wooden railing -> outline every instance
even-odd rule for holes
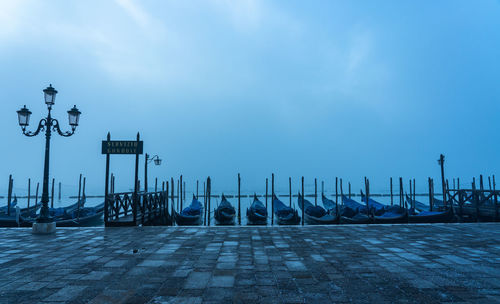
[[[105,226],[125,226],[150,225],[167,225],[172,218],[168,212],[168,200],[167,193],[163,191],[157,192],[141,192],[137,193],[131,192],[115,193],[109,194],[105,201],[105,213],[104,218],[105,222]]]
[[[482,218],[486,218],[497,221],[500,221],[500,207],[499,202],[500,190],[489,190],[467,189],[449,189],[447,192],[447,201],[448,205],[451,203],[459,216],[462,217],[466,216],[473,217],[478,221]]]

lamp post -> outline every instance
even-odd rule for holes
[[[155,162],[153,163],[157,166],[161,165],[162,160],[160,159],[158,155],[154,155],[154,156],[150,158],[149,156],[150,155],[146,153],[145,156],[145,168],[144,175],[145,173],[144,180],[144,188],[146,193],[148,192],[148,188],[147,175],[148,164],[153,161]]]
[[[50,145],[50,140],[52,131],[57,131],[58,134],[64,137],[68,137],[73,135],[79,123],[79,118],[81,113],[75,106],[67,112],[71,131],[65,132],[61,131],[59,123],[57,119],[52,118],[51,113],[52,107],[55,103],[55,99],[57,92],[51,85],[43,90],[45,102],[48,109],[47,117],[40,120],[37,130],[33,132],[25,130],[29,124],[30,115],[33,113],[27,109],[26,106],[17,111],[19,122],[22,132],[25,136],[32,137],[37,136],[41,131],[45,131],[45,148],[44,169],[42,195],[42,206],[40,211],[40,215],[33,226],[33,232],[50,233],[55,231],[55,224],[52,217],[50,217],[48,204],[49,200],[49,167]]]
[[[447,206],[446,197],[446,189],[444,173],[444,162],[445,158],[443,154],[440,154],[440,158],[438,160],[438,164],[440,165],[441,171],[442,190],[443,196],[443,203],[445,207]]]

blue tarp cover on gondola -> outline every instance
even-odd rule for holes
[[[264,216],[267,216],[267,210],[264,204],[258,200],[254,200],[250,208],[254,210],[254,212]]]
[[[370,198],[368,200],[368,205],[370,209],[374,209],[377,211],[382,210],[387,206],[385,205],[380,203]],[[366,203],[366,196],[362,196],[362,202]],[[366,205],[365,206],[366,208]]]
[[[325,209],[330,210],[336,209],[336,205],[334,201],[329,199],[323,194],[322,197],[322,202]]]
[[[201,202],[199,202],[194,196],[193,199],[190,205],[182,210],[181,214],[184,215],[195,216],[200,214],[203,207],[202,206]]]
[[[363,205],[343,195],[342,198],[343,205],[346,207],[349,207],[350,209],[357,210],[360,208],[365,208],[366,210],[366,206]]]
[[[434,215],[441,214],[444,212],[428,211],[423,211],[415,215],[418,216],[425,216]]]
[[[328,213],[322,207],[318,206],[308,206],[307,208],[306,206],[305,212],[306,214],[319,218],[324,216]]]

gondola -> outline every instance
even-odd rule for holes
[[[409,215],[409,223],[447,223],[455,221],[455,216],[453,208],[447,208],[446,210],[440,211],[429,211],[424,209],[419,212],[411,213]],[[413,207],[417,206],[417,208],[411,208],[420,211],[417,209],[423,209],[424,204],[412,199],[408,196],[406,196],[409,205]],[[442,207],[444,208],[444,204]]]
[[[15,213],[17,202],[17,197],[15,196],[13,200],[10,204],[10,214]],[[9,205],[5,205],[5,206],[0,207],[0,214],[8,214],[9,209]]]
[[[372,214],[376,216],[380,216],[387,212],[387,206],[370,198],[368,198],[368,204],[366,201],[366,196],[361,191],[361,201],[365,204],[360,204],[363,206],[358,210],[363,213],[368,213]],[[366,212],[367,204],[370,212]]]
[[[399,224],[408,223],[409,220],[408,209],[397,206],[392,206],[390,207],[386,207],[388,208],[383,210],[385,210],[381,215],[377,215],[373,216],[373,223],[380,224]]]
[[[309,225],[325,225],[334,224],[338,223],[338,219],[336,215],[329,214],[323,207],[312,204],[299,193],[298,196],[298,205],[300,209],[304,211],[304,221]]]
[[[342,196],[342,202],[343,204],[340,216],[340,224],[368,224],[372,222],[372,218],[366,212],[366,207],[355,201],[343,195]],[[362,213],[363,210],[366,213]]]
[[[322,203],[326,210],[331,214],[337,214],[338,206],[334,201],[329,199],[322,193]]]
[[[80,214],[79,217],[76,211],[71,217],[67,218],[55,218],[56,226],[59,227],[81,227],[96,226],[102,224],[103,210],[99,211],[94,207],[85,207],[80,210]]]
[[[28,208],[24,208],[17,211],[17,208],[11,209],[11,215],[3,214],[0,215],[0,227],[30,227],[35,221],[37,217],[36,211],[41,208],[41,204],[36,204],[38,205]],[[68,219],[72,218],[71,214],[78,210],[78,202],[69,206],[56,208],[49,208],[49,216],[53,217],[57,226],[57,222],[63,219]],[[83,208],[85,201],[84,197],[80,202],[80,208]],[[17,204],[17,198],[15,198],[13,203]],[[26,210],[23,213],[22,210]]]
[[[22,222],[21,217],[20,215],[16,214],[15,210],[14,213],[10,215],[4,214],[0,214],[0,227],[19,227],[21,222]]]
[[[425,211],[429,210],[429,206],[422,203],[416,200],[413,200],[407,193],[406,195],[406,200],[409,207],[409,214],[411,215],[416,214],[419,212]]]
[[[193,199],[190,205],[182,210],[180,213],[176,212],[174,217],[177,225],[182,226],[197,226],[203,224],[203,205],[198,201],[193,194]]]
[[[226,198],[223,193],[222,195],[221,202],[218,206],[214,211],[214,216],[216,223],[216,225],[234,225],[235,223],[236,211],[229,201],[228,202]]]
[[[63,207],[51,208],[49,208],[49,215],[52,217],[60,217],[65,216],[72,213],[76,211],[80,208],[81,209],[83,209],[86,202],[86,198],[84,196],[81,200],[71,205]]]
[[[21,208],[20,211],[21,215],[25,217],[29,216],[34,217],[36,216],[36,214],[41,207],[41,203],[36,204],[36,205],[24,208]]]
[[[397,224],[408,223],[408,213],[407,209],[399,206],[388,206],[381,203],[371,198],[368,198],[368,205],[372,219],[372,222],[376,224]],[[366,196],[361,193],[363,202],[367,202]]]
[[[273,211],[277,219],[278,226],[279,225],[297,225],[301,222],[301,218],[296,210],[287,206],[282,202],[273,194],[273,204],[274,208]]]
[[[29,207],[23,208],[22,207],[19,211],[21,216],[26,217],[36,217],[36,213],[39,208],[40,210],[41,204],[37,204]],[[17,197],[14,197],[14,200],[11,202],[10,207],[10,215],[12,215],[16,213],[17,201]],[[0,214],[6,216],[8,213],[8,206],[2,206],[4,207],[0,207]]]
[[[267,221],[268,213],[266,207],[257,197],[255,193],[253,202],[250,207],[251,208],[247,208],[247,224],[250,225],[267,225]]]

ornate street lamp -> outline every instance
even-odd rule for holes
[[[145,179],[144,184],[145,188],[145,192],[148,192],[148,188],[147,175],[148,164],[153,161],[155,162],[153,163],[157,166],[161,165],[162,160],[160,159],[158,155],[154,155],[154,156],[150,158],[149,156],[150,155],[146,153],[145,156]]]
[[[48,109],[48,114],[46,118],[41,119],[35,132],[25,131],[29,124],[30,115],[33,113],[25,107],[17,111],[18,115],[19,124],[24,135],[31,137],[38,135],[41,131],[45,131],[46,143],[45,148],[44,172],[42,194],[42,206],[40,211],[40,215],[37,219],[34,225],[34,231],[36,230],[35,225],[40,224],[46,228],[41,228],[42,232],[53,232],[55,228],[54,220],[50,217],[48,204],[49,200],[49,168],[50,140],[52,131],[57,131],[58,134],[64,137],[68,137],[73,135],[79,123],[79,118],[81,113],[75,106],[68,111],[69,124],[73,130],[65,132],[61,131],[59,123],[57,119],[52,118],[51,113],[52,107],[55,103],[55,99],[57,92],[51,85],[43,90],[45,102]]]

